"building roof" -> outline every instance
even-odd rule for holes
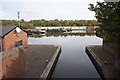
[[[11,31],[16,28],[16,26],[12,27],[14,26],[1,26],[3,27],[0,26],[2,29],[0,31],[0,38],[1,38],[7,34]]]
[[[1,51],[1,47],[2,49],[1,44],[1,39],[0,42],[0,53]]]

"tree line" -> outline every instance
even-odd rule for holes
[[[34,20],[26,21],[23,19],[21,19],[20,22],[20,26],[23,28],[34,28],[38,26],[44,27],[57,26],[55,27],[60,26],[97,26],[98,24],[99,23],[95,20],[57,20],[59,19],[51,20],[47,20],[43,19],[39,20]],[[14,26],[18,25],[18,21],[16,20],[2,20],[2,25],[5,26]]]

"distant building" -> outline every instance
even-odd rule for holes
[[[2,26],[2,30],[0,30],[2,34],[0,34],[0,51],[6,51],[10,49],[15,47],[22,46],[25,48],[27,47],[27,33],[23,31],[18,27],[8,27],[4,26],[3,28]]]
[[[86,29],[86,33],[92,33],[90,34],[95,33],[95,27],[93,26],[87,26]]]

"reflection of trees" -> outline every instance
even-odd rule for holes
[[[37,38],[44,37],[41,35],[37,34],[33,34],[28,36],[31,37]]]
[[[45,36],[48,37],[54,36],[52,37],[62,37],[75,36],[84,36],[89,35],[90,36],[94,36],[96,34],[90,33],[49,33],[45,35],[35,34],[31,35],[28,37],[41,38]]]

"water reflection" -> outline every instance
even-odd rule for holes
[[[29,35],[29,37],[39,38],[44,37],[52,37],[50,36],[57,37],[61,37],[74,36],[87,36],[85,35],[91,36],[95,36],[95,34],[93,33],[51,33],[43,35],[37,34]]]
[[[87,55],[85,51],[85,46],[90,45],[102,45],[102,39],[97,37],[93,34],[84,34],[79,33],[75,34],[53,34],[55,35],[51,34],[51,36],[49,33],[49,36],[47,35],[40,37],[39,38],[37,34],[35,39],[35,36],[31,37],[29,37],[28,42],[31,44],[54,44],[61,45],[62,47],[62,51],[59,58],[52,75],[52,78],[98,78],[96,79],[100,78],[100,77],[97,71],[93,65],[91,61]]]

